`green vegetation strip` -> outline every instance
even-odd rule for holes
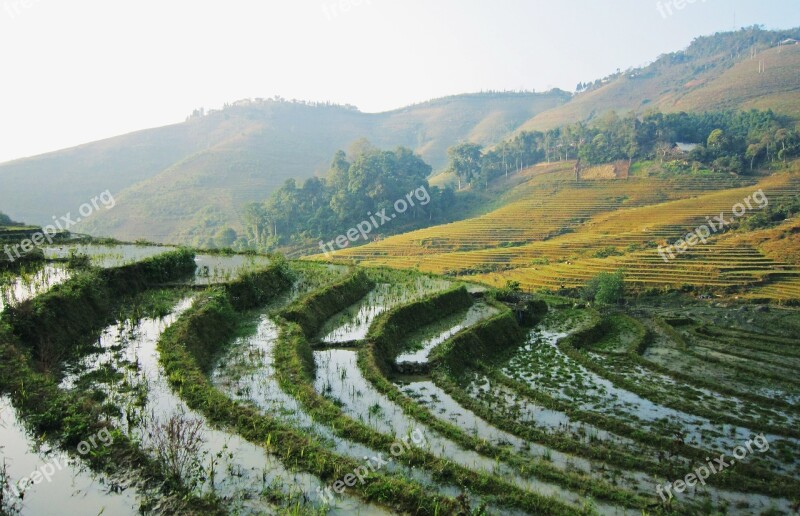
[[[508,377],[496,369],[478,361],[475,366],[490,379],[502,384],[547,408],[566,413],[571,419],[583,421],[621,436],[630,438],[647,445],[700,462],[710,455],[708,451],[685,444],[681,442],[632,427],[612,417],[594,412],[576,409],[568,403],[531,388],[526,384]],[[727,471],[710,479],[708,482],[719,486],[741,489],[745,485],[749,491],[779,496],[796,496],[800,489],[799,481],[775,474],[757,465],[741,463],[735,472]],[[586,355],[577,351],[576,346],[585,347],[594,339],[601,337],[607,324],[599,314],[593,311],[590,322],[557,343],[563,352],[586,367],[583,359],[596,366]],[[665,462],[651,463],[639,459],[639,465],[635,468],[659,475],[665,475]],[[667,463],[671,474],[679,474],[683,466]],[[743,477],[747,477],[747,482],[743,482]],[[463,396],[453,397],[460,400]]]
[[[320,330],[327,320],[338,312],[360,300],[370,292],[375,284],[361,269],[337,283],[322,289],[315,291],[296,301],[281,312],[282,317],[288,321],[299,324],[307,338],[313,338]]]
[[[676,380],[698,387],[707,389],[711,391],[749,401],[759,406],[776,408],[790,412],[797,413],[798,407],[786,401],[776,398],[771,398],[729,387],[718,382],[708,381],[696,376],[677,371],[647,359],[637,353],[629,353],[628,356],[636,363],[645,368],[670,377]],[[655,322],[660,327],[680,346],[679,350],[686,348],[686,343],[682,336],[678,333],[665,321],[656,318]],[[788,434],[783,431],[780,435],[790,435],[795,436],[800,433]],[[707,357],[700,357],[699,359],[705,361]]]
[[[320,423],[328,425],[336,435],[360,442],[376,450],[389,450],[395,441],[394,437],[376,431],[364,424],[344,415],[338,406],[315,391],[313,384],[313,370],[308,367],[309,356],[313,365],[313,354],[305,335],[316,333],[293,323],[283,322],[275,352],[276,373],[281,387],[300,401],[309,414]],[[526,491],[487,473],[474,471],[456,464],[449,460],[439,458],[418,448],[412,448],[397,459],[413,467],[418,467],[430,472],[437,481],[462,486],[478,494],[494,499],[500,505],[517,508],[537,514],[575,514],[577,509],[554,499]],[[324,288],[309,297],[324,299],[331,297]],[[300,320],[318,321],[300,314],[295,316]],[[293,307],[291,313],[297,313]]]
[[[178,250],[152,257],[136,263],[112,269],[90,269],[77,275],[47,292],[15,307],[8,307],[3,315],[21,341],[32,348],[37,359],[44,364],[55,364],[75,350],[76,343],[85,341],[85,337],[101,328],[103,323],[110,322],[109,318],[112,313],[109,309],[120,296],[136,294],[154,286],[191,274],[195,270],[194,253],[188,250]]]
[[[420,300],[397,307],[379,316],[373,323],[367,335],[367,341],[376,347],[378,352],[377,358],[386,365],[384,369],[388,371],[388,363],[393,362],[399,353],[403,351],[400,347],[405,336],[411,332],[471,306],[474,302],[464,286],[460,286],[445,291],[427,296]]]
[[[162,336],[158,344],[161,360],[171,384],[190,407],[203,413],[210,422],[231,428],[248,441],[259,444],[281,459],[287,467],[295,467],[326,480],[335,481],[352,472],[363,464],[331,452],[305,432],[300,431],[247,405],[231,400],[213,386],[198,364],[195,354],[204,357],[216,355],[222,343],[230,342],[242,317],[235,310],[228,293],[217,288],[199,296],[192,308],[183,314]],[[418,514],[448,514],[456,511],[457,503],[452,499],[428,493],[418,484],[405,479],[374,473],[366,484],[357,484],[351,489],[364,499],[384,504],[398,510]],[[298,357],[289,367],[303,369]],[[280,363],[286,359],[276,357]]]
[[[591,359],[583,350],[588,347],[601,336],[605,334],[609,324],[606,320],[598,315],[599,321],[587,328],[577,331],[565,338],[558,341],[557,345],[562,352],[571,359],[599,376],[608,380],[616,386],[663,405],[683,412],[703,417],[713,422],[721,422],[737,426],[741,426],[743,422],[740,416],[708,409],[680,398],[665,397],[658,390],[628,379],[622,375],[612,373],[605,367]],[[784,427],[765,424],[761,421],[758,428],[765,432],[797,438],[800,437],[800,431]],[[634,343],[627,355],[633,362],[637,363],[639,343]]]
[[[382,314],[373,324],[367,337],[367,344],[358,351],[358,364],[365,378],[392,401],[400,406],[405,413],[466,448],[513,466],[523,475],[531,475],[540,479],[557,483],[573,490],[628,507],[646,507],[646,501],[624,490],[603,482],[598,482],[583,474],[562,471],[550,464],[540,460],[536,461],[520,457],[516,451],[492,446],[483,440],[468,434],[459,427],[437,417],[428,409],[402,393],[386,376],[389,372],[388,366],[402,349],[398,349],[403,336],[442,317],[458,311],[472,303],[465,287],[458,287],[399,307]],[[511,312],[506,306],[496,302],[489,303],[501,310],[501,314],[486,321],[487,328],[497,324],[506,326],[505,312]],[[458,333],[472,332],[473,328],[467,328]],[[496,335],[490,331],[483,335]],[[456,334],[455,339],[465,341]],[[485,344],[488,349],[493,344]]]
[[[42,297],[23,304],[13,315],[6,312],[0,320],[0,392],[8,393],[20,414],[37,433],[58,441],[61,448],[75,452],[79,444],[90,439],[105,428],[114,438],[109,444],[99,443],[83,458],[93,470],[103,472],[113,477],[123,471],[131,478],[139,477],[139,484],[149,489],[160,490],[164,497],[159,506],[160,510],[177,513],[225,514],[214,497],[201,498],[191,493],[182,485],[167,475],[157,462],[124,434],[104,421],[112,414],[88,393],[61,390],[58,386],[58,380],[50,373],[37,370],[29,349],[23,347],[15,333],[21,331],[12,324],[39,322],[46,325],[54,342],[65,343],[82,341],[87,336],[76,333],[81,329],[91,335],[99,331],[112,316],[119,303],[113,302],[144,288],[151,283],[165,277],[179,276],[187,271],[189,260],[194,265],[192,253],[180,251],[152,258],[145,265],[133,264],[99,275],[95,272],[82,273]],[[60,306],[78,310],[90,306],[90,312],[70,314],[68,324],[60,325],[51,311]],[[39,357],[36,363],[57,363],[56,357]],[[91,280],[106,280],[94,285]],[[142,506],[142,510],[147,511],[153,508]],[[105,304],[95,304],[102,299]]]

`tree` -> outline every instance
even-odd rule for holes
[[[473,178],[479,175],[481,171],[482,146],[476,144],[465,142],[456,145],[448,149],[448,156],[450,160],[450,164],[449,168],[459,179],[458,189],[462,190],[462,181],[471,182]]]
[[[235,230],[231,228],[226,228],[224,229],[220,229],[215,236],[215,243],[217,247],[222,248],[227,248],[232,247],[236,240],[237,240],[238,236]]]
[[[263,204],[257,203],[250,203],[245,208],[242,217],[245,231],[245,235],[248,245],[257,249],[267,248],[269,235],[265,222],[267,219],[266,212]]]
[[[624,297],[624,275],[623,271],[619,270],[613,273],[600,273],[599,286],[595,299],[598,304],[616,304],[622,301]]]
[[[589,280],[581,293],[581,297],[586,300],[608,305],[620,303],[624,298],[624,273],[621,269],[613,273],[601,273]]]
[[[378,151],[379,149],[373,145],[367,138],[360,138],[352,143],[348,149],[348,156],[354,160],[360,156]]]
[[[745,157],[750,160],[750,170],[752,173],[754,166],[755,160],[764,152],[765,146],[761,143],[757,143],[755,144],[750,144],[747,148],[745,153]]]
[[[727,140],[724,131],[718,128],[712,131],[709,135],[707,139],[707,146],[709,149],[720,153],[724,151],[727,143]]]
[[[9,216],[2,212],[0,212],[0,226],[14,226],[19,224],[15,222],[9,217]]]

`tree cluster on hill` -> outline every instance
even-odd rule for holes
[[[750,27],[742,27],[739,31],[719,32],[713,35],[700,37],[693,40],[689,47],[684,50],[661,55],[653,62],[646,66],[622,71],[618,69],[615,73],[593,81],[577,83],[575,90],[577,94],[595,90],[624,75],[632,79],[649,77],[658,72],[669,72],[675,65],[689,64],[697,75],[715,68],[724,69],[732,65],[736,60],[778,45],[786,39],[800,39],[800,28],[776,31],[764,30],[762,26],[755,25]]]
[[[363,140],[355,145],[350,157],[341,149],[334,156],[326,178],[314,177],[307,180],[300,187],[294,179],[289,179],[263,203],[248,204],[244,214],[246,237],[250,246],[262,249],[272,249],[278,246],[295,244],[334,237],[384,209],[390,214],[394,212],[394,202],[423,187],[431,199],[423,204],[418,202],[408,208],[404,215],[409,220],[397,221],[396,226],[383,230],[394,232],[423,221],[427,224],[435,223],[454,202],[454,192],[450,189],[440,189],[429,185],[427,180],[432,168],[409,149],[400,147],[393,151],[381,151]]]
[[[721,54],[734,55],[745,55],[754,49],[757,51],[777,46],[780,42],[788,38],[800,39],[800,28],[773,31],[764,29],[763,26],[755,25],[748,27],[743,27],[737,31],[719,32],[712,35],[695,38],[686,50],[668,55],[672,56],[681,54],[691,57],[702,57],[717,56]]]
[[[641,117],[631,114],[621,118],[614,112],[609,113],[590,125],[583,122],[546,131],[523,132],[487,151],[477,144],[461,143],[450,148],[448,152],[450,162],[449,169],[459,178],[459,190],[465,182],[484,188],[495,178],[538,163],[579,158],[583,164],[596,165],[624,159],[631,160],[664,159],[671,155],[677,142],[697,144],[687,158],[719,172],[747,173],[762,165],[785,160],[800,154],[800,135],[789,120],[783,119],[771,111],[753,111],[746,112],[733,111],[696,114],[683,113],[665,114],[658,112],[649,113]]]
[[[21,223],[13,221],[9,216],[2,212],[0,212],[0,226],[18,226],[22,225]]]
[[[587,301],[593,301],[599,304],[606,305],[618,304],[624,299],[625,291],[625,276],[623,270],[617,270],[615,273],[603,272],[592,278],[583,289],[580,296]]]
[[[782,223],[784,221],[800,214],[800,195],[797,195],[792,198],[788,199],[776,204],[771,204],[765,209],[759,211],[753,214],[741,222],[742,227],[751,230],[766,228]]]

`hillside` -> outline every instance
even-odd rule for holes
[[[387,148],[403,145],[414,149],[436,168],[446,163],[446,148],[466,138],[481,144],[494,143],[536,113],[567,101],[570,94],[556,91],[548,94],[520,93],[486,93],[445,98],[386,113],[366,114],[351,108],[271,100],[243,102],[170,126],[147,130],[0,165],[0,206],[14,217],[43,225],[53,216],[77,211],[79,205],[108,189],[118,202],[114,210],[101,213],[76,230],[126,239],[145,238],[160,241],[205,243],[204,238],[223,227],[240,228],[238,212],[245,203],[266,198],[272,190],[289,178],[306,178],[326,170],[333,153],[366,136],[376,145]]]
[[[224,229],[242,235],[242,210],[247,203],[264,200],[288,178],[303,179],[324,173],[334,152],[363,137],[384,150],[404,145],[416,151],[438,172],[446,168],[448,147],[465,140],[491,147],[523,129],[542,129],[594,119],[611,110],[621,113],[659,110],[666,112],[732,109],[770,109],[800,119],[800,45],[776,47],[777,43],[789,36],[800,38],[800,29],[775,32],[750,29],[698,38],[685,50],[662,56],[651,65],[598,80],[574,95],[557,90],[546,93],[484,93],[453,96],[378,114],[362,113],[349,106],[318,105],[279,99],[242,101],[171,126],[147,130],[0,165],[0,208],[15,218],[45,225],[54,217],[76,212],[83,203],[108,190],[117,202],[112,210],[100,210],[72,230],[127,240],[139,239],[210,246]],[[450,174],[439,174],[430,183],[440,185],[456,182]]]
[[[773,281],[789,282],[792,288],[764,289],[761,295],[782,301],[800,295],[800,270],[790,250],[780,252],[793,237],[796,225],[779,230],[753,232],[748,238],[737,233],[713,235],[707,243],[665,262],[657,250],[704,223],[706,217],[726,211],[730,218],[732,206],[761,189],[773,205],[800,194],[800,163],[795,163],[792,170],[769,176],[752,178],[715,174],[638,177],[575,181],[570,162],[532,167],[522,173],[527,180],[506,194],[508,201],[504,206],[481,217],[415,231],[337,253],[332,259],[365,265],[406,268],[473,279],[500,287],[512,279],[529,291],[580,287],[598,273],[625,269],[630,284],[637,289],[689,286],[718,292],[755,287],[757,292]]]
[[[620,73],[598,81],[586,91],[578,94],[568,103],[536,115],[521,126],[520,130],[545,130],[582,120],[592,120],[610,111],[621,113],[655,110],[666,112],[689,111],[706,111],[722,109],[771,109],[800,119],[800,75],[796,72],[800,66],[800,45],[779,47],[779,42],[787,38],[800,38],[800,29],[776,32],[746,29],[740,31],[698,38],[684,51],[664,55],[648,66]],[[759,73],[760,63],[763,63],[763,72]]]

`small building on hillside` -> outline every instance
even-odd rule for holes
[[[675,144],[675,148],[679,151],[683,153],[689,153],[699,146],[699,144],[693,143],[678,142]]]

